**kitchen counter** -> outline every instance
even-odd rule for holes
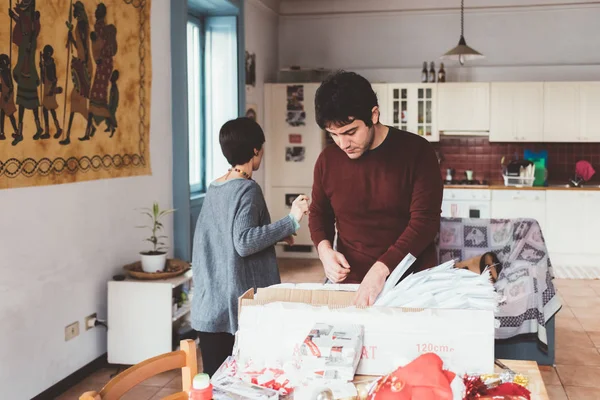
[[[571,187],[565,184],[550,184],[547,186],[519,187],[511,186],[506,186],[502,184],[492,184],[488,185],[444,185],[444,189],[476,189],[499,190],[556,190],[579,191],[600,191],[600,184],[596,185],[593,184],[582,187]]]

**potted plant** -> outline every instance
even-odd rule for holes
[[[137,228],[147,228],[151,229],[151,236],[143,240],[150,242],[153,246],[152,250],[140,252],[141,258],[142,269],[144,272],[151,273],[163,271],[165,267],[167,258],[166,245],[162,240],[168,236],[158,234],[163,229],[163,225],[161,222],[161,218],[175,211],[175,209],[160,210],[159,204],[154,202],[152,209],[146,208],[142,208],[142,213],[151,219],[151,225],[141,226]]]

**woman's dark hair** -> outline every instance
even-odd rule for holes
[[[348,124],[355,120],[362,120],[368,127],[372,126],[372,109],[378,105],[377,97],[368,80],[356,73],[343,71],[338,71],[327,78],[322,83],[316,93],[315,99],[316,121],[319,126],[324,129],[331,124],[338,126],[343,126]]]
[[[242,165],[250,161],[255,156],[255,150],[259,151],[262,147],[265,141],[265,137],[262,128],[254,121],[246,117],[242,117],[228,121],[222,126],[219,136],[219,140],[222,151],[229,164],[233,166],[238,165]]]

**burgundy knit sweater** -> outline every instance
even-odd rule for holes
[[[417,258],[413,268],[418,271],[438,265],[434,241],[439,230],[443,189],[443,184],[435,151],[428,141],[415,134],[390,128],[388,135],[378,147],[365,153],[358,159],[352,160],[334,143],[323,150],[315,165],[309,220],[312,241],[316,247],[325,238],[333,244],[336,226],[338,231],[337,250],[345,256],[352,269],[344,283],[360,283],[372,265],[377,261],[381,261],[392,271],[409,252]]]

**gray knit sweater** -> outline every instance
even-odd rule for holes
[[[288,216],[274,223],[271,222],[262,191],[259,185],[253,181],[244,179],[233,179],[228,181],[218,183],[214,182],[209,186],[197,223],[194,236],[192,264],[194,288],[192,302],[191,320],[193,329],[203,332],[225,332],[234,334],[237,330],[238,297],[251,288],[255,289],[280,283],[280,276],[276,260],[274,244],[293,234],[298,226],[293,217]]]

